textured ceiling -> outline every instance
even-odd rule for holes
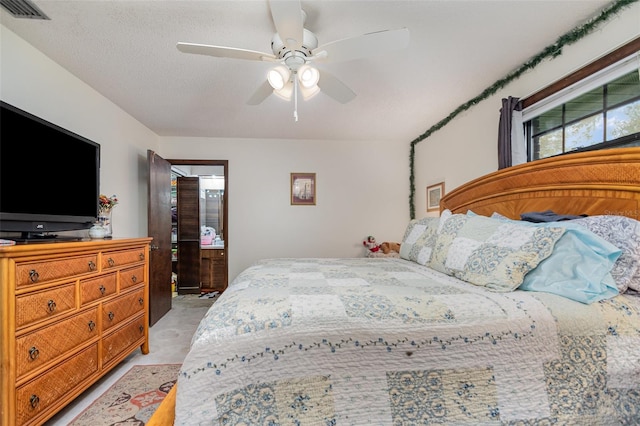
[[[176,42],[210,44],[269,52],[271,39],[275,31],[267,0],[202,1],[137,0],[133,1],[77,0],[34,0],[35,4],[52,20],[17,19],[2,9],[0,17],[2,24],[95,89],[159,135],[234,138],[373,140],[409,142],[464,103],[552,43],[561,35],[595,15],[610,2],[604,0],[402,1],[301,1],[307,16],[305,27],[315,33],[320,45],[336,40],[385,29],[408,28],[411,36],[409,47],[403,50],[350,61],[316,65],[337,77],[358,95],[351,103],[341,104],[322,93],[310,100],[298,102],[299,122],[293,119],[294,101],[286,102],[272,95],[260,105],[250,106],[245,103],[263,82],[271,63],[219,58],[181,53],[176,48]]]

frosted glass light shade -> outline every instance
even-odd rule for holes
[[[283,89],[285,85],[289,80],[290,75],[290,71],[286,67],[282,66],[278,66],[270,70],[267,75],[267,79],[269,83],[275,90],[279,90]]]
[[[310,99],[320,92],[320,87],[316,85],[313,86],[309,88],[304,87],[300,87],[300,91],[305,101]]]
[[[274,89],[273,93],[279,97],[283,99],[288,101],[291,100],[293,93],[293,84],[292,82],[288,82],[280,89]]]
[[[304,65],[299,68],[298,73],[298,78],[302,87],[310,89],[317,85],[319,78],[319,71],[316,69],[308,65]]]

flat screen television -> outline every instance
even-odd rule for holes
[[[90,140],[0,100],[0,231],[4,233],[15,233],[17,238],[3,234],[5,238],[26,240],[57,238],[56,232],[86,229],[91,227],[98,213],[100,162],[100,145]]]

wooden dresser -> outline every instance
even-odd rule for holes
[[[123,239],[19,244],[0,248],[0,312],[2,320],[0,335],[1,362],[0,379],[2,390],[0,402],[0,425],[42,424],[139,347],[144,355],[148,353],[148,280],[149,238]]]

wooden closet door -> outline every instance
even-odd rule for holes
[[[171,205],[170,200],[171,182],[171,164],[152,150],[147,150],[148,164],[148,236],[153,238],[151,245],[149,275],[149,326],[153,325],[171,309],[172,302],[171,285],[170,286],[172,272],[171,261]]]
[[[200,210],[199,177],[177,177],[177,208],[178,224],[177,231],[178,253],[177,271],[178,277],[177,288],[178,294],[200,294],[200,268],[201,264],[200,245]]]

